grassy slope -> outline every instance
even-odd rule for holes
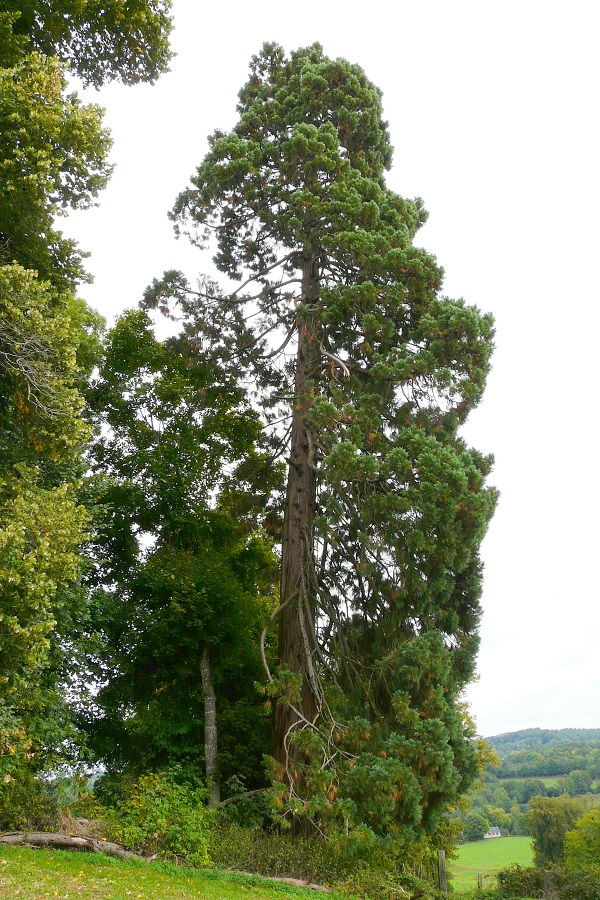
[[[492,877],[499,870],[514,863],[526,866],[532,864],[532,856],[531,837],[508,837],[467,843],[459,847],[457,859],[451,863],[450,867],[453,885],[458,889],[477,887],[477,876],[480,872],[484,877],[484,884],[489,883]]]
[[[564,776],[529,776],[527,777],[500,777],[497,783],[502,786],[504,783],[511,782],[522,782],[534,780],[542,782],[547,787],[560,787],[564,782]]]
[[[157,864],[148,865],[144,862],[115,860],[100,854],[47,850],[37,850],[21,847],[1,847],[0,852],[0,897],[15,898],[22,900],[53,900],[57,898],[71,900],[242,900],[287,900],[335,900],[336,895],[313,890],[302,889],[267,880],[257,876],[228,875],[211,870],[193,871]]]

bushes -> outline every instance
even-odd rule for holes
[[[176,861],[184,861],[198,867],[209,865],[207,849],[210,815],[203,802],[205,798],[204,792],[194,791],[190,786],[177,784],[167,773],[157,773],[144,776],[126,791],[125,799],[115,809],[110,830],[111,836],[123,843],[126,848]]]
[[[547,898],[547,900],[600,900],[600,865],[577,872],[570,871],[561,865],[551,865],[543,868],[539,867],[529,868],[514,866],[498,874],[498,900],[505,898]]]
[[[70,812],[103,817],[103,821],[94,823],[100,828],[107,826],[106,834],[131,850],[199,867],[208,865],[210,859],[215,866],[269,876],[298,878],[331,885],[339,894],[361,900],[386,900],[395,896],[404,900],[437,900],[444,897],[433,885],[403,869],[411,869],[435,880],[432,866],[436,856],[435,850],[426,839],[405,848],[397,840],[378,840],[367,827],[353,829],[349,835],[339,835],[328,841],[280,830],[269,819],[269,809],[262,794],[251,798],[242,791],[237,798],[217,813],[205,807],[206,792],[178,782],[182,772],[164,772],[144,776],[134,783],[124,783],[120,792],[113,783],[115,801],[110,810],[100,808],[81,782],[73,779],[47,784],[39,782],[25,790],[19,805],[15,801],[13,820],[5,822],[7,828],[56,828],[61,814],[64,828]],[[91,821],[70,819],[69,832],[76,826],[90,827]],[[13,789],[16,801],[17,785]]]
[[[243,827],[221,814],[216,816],[211,832],[209,847],[212,862],[218,867],[250,872],[278,877],[293,877],[333,886],[338,893],[362,900],[385,900],[396,895],[405,899],[434,900],[445,897],[431,885],[416,876],[401,871],[401,864],[390,846],[386,851],[379,844],[367,849],[366,843],[343,837],[326,842],[320,839],[256,827],[252,828]]]
[[[211,859],[215,866],[277,877],[293,877],[328,882],[336,877],[336,871],[331,862],[328,846],[321,840],[270,831],[257,826],[250,828],[241,826],[222,815],[217,815],[211,831],[209,847]]]
[[[2,785],[0,792],[0,831],[41,830],[51,830],[56,827],[60,813],[59,798],[52,783],[42,781],[29,774],[24,774],[19,781],[13,781]]]

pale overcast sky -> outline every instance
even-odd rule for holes
[[[387,184],[405,197],[422,196],[431,216],[417,241],[436,255],[446,272],[445,291],[494,314],[497,324],[497,349],[486,398],[465,429],[469,442],[497,458],[492,481],[501,491],[501,502],[482,549],[486,567],[479,682],[467,692],[480,733],[487,736],[528,727],[600,727],[600,616],[598,564],[600,481],[598,466],[598,339],[600,322],[598,276],[600,185],[598,7],[594,2],[405,0],[353,4],[336,0],[308,0],[296,5],[262,1],[209,3],[174,0],[176,60],[156,86],[110,87],[85,95],[104,105],[113,135],[116,172],[97,209],[72,215],[66,228],[92,255],[88,264],[96,283],[81,293],[109,319],[138,301],[147,283],[166,268],[183,268],[191,275],[208,267],[208,261],[182,241],[175,242],[166,213],[205,153],[208,133],[233,126],[237,93],[247,76],[249,58],[267,41],[279,41],[287,51],[319,41],[327,54],[357,62],[381,89],[396,155]]]

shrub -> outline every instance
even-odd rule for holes
[[[17,781],[13,781],[2,786],[0,794],[0,830],[6,831],[37,830],[50,830],[56,827],[60,814],[60,803],[52,784],[36,778],[29,774],[25,774]]]
[[[501,897],[516,897],[541,898],[544,884],[543,879],[543,870],[536,867],[526,867],[514,865],[498,873],[497,877],[498,891]]]
[[[446,900],[448,896],[421,879],[408,873],[393,872],[369,868],[357,871],[342,884],[336,884],[336,889],[343,894],[357,900],[383,900],[389,898],[394,898],[406,900]]]
[[[292,877],[330,882],[337,877],[336,867],[332,863],[331,854],[327,845],[321,840],[256,827],[248,828],[231,821],[221,813],[215,818],[209,841],[210,857],[215,866],[275,877]]]
[[[528,868],[515,866],[498,873],[498,900],[505,898],[543,898],[549,900],[600,900],[600,865],[577,873],[570,871],[564,866],[555,864],[545,867],[536,867]]]
[[[248,828],[265,827],[271,826],[277,817],[272,804],[268,797],[266,790],[251,792],[247,790],[246,781],[242,776],[234,775],[225,781],[225,787],[228,797],[226,804],[219,812],[220,820],[229,821]]]
[[[402,871],[402,860],[408,856],[395,845],[384,848],[380,841],[373,843],[363,839],[364,835],[352,834],[326,842],[322,839],[257,827],[249,828],[240,826],[218,813],[211,831],[209,846],[211,859],[216,866],[277,877],[293,877],[333,886],[338,893],[362,900],[384,900],[396,896],[405,900],[435,900],[444,896],[428,883],[415,875]],[[407,867],[425,871],[427,867],[423,858],[407,860]]]
[[[162,772],[144,776],[128,789],[124,799],[116,808],[110,832],[111,836],[122,842],[126,848],[199,867],[209,865],[207,849],[210,815],[203,802],[204,792],[194,790],[188,785],[177,784],[170,775]]]

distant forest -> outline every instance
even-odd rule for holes
[[[529,750],[536,750],[542,747],[546,748],[554,745],[568,743],[583,743],[600,746],[600,728],[594,729],[585,729],[569,728],[554,730],[533,728],[504,734],[486,738],[486,742],[492,745],[499,757],[514,751]]]
[[[593,779],[600,778],[600,729],[573,729],[545,730],[535,728],[492,737],[485,739],[493,748],[500,762],[500,766],[490,771],[498,778],[523,778],[557,776],[568,776],[575,771],[584,771]]]
[[[529,802],[536,797],[586,797],[588,803],[595,804],[600,790],[600,729],[574,729],[546,730],[535,728],[486,738],[486,743],[493,748],[499,764],[487,766],[481,781],[470,795],[471,809],[464,811],[456,810],[454,818],[459,819],[463,838],[467,840],[481,839],[490,826],[499,827],[504,835],[529,834]]]

